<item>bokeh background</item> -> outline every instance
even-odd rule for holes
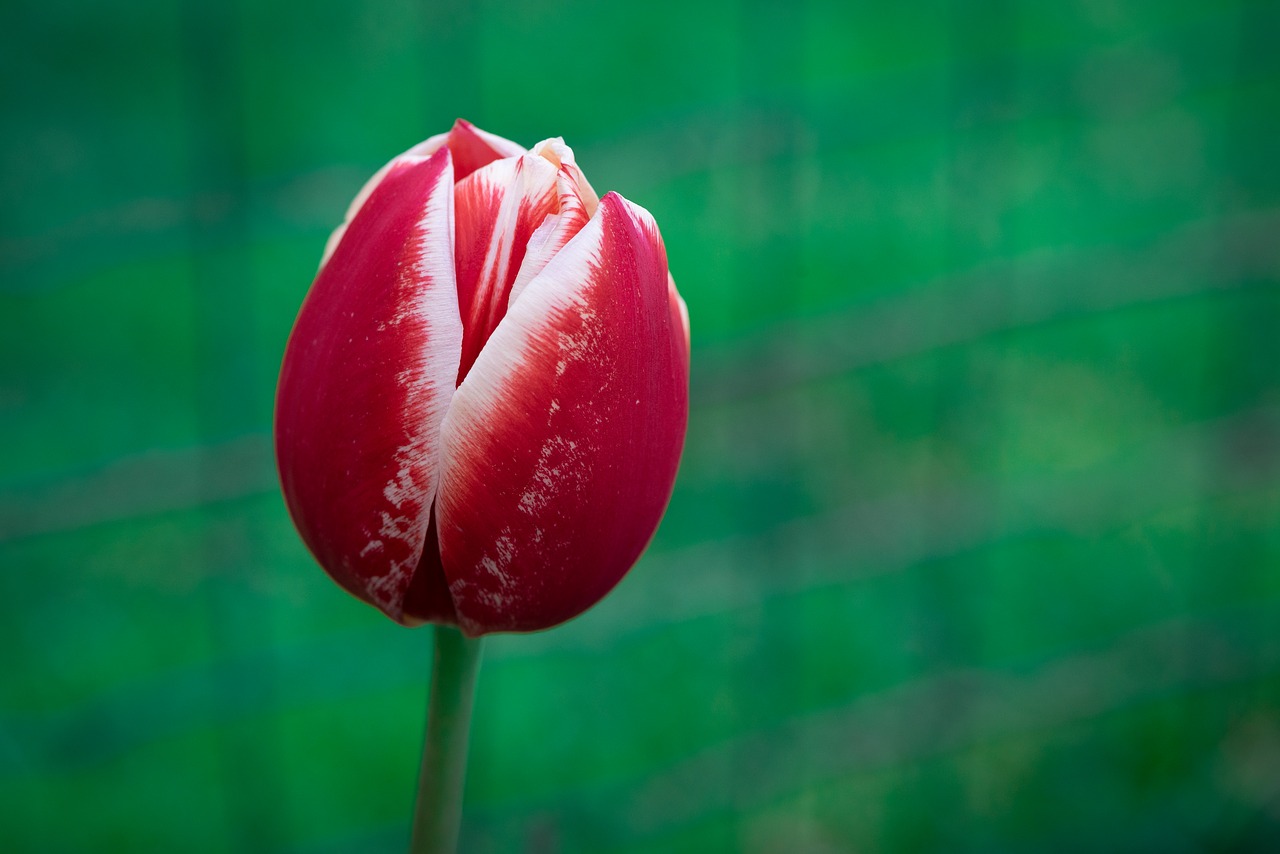
[[[462,848],[468,852],[1257,851],[1280,845],[1280,40],[1277,3],[982,0],[912,4],[658,0],[641,5],[578,3],[20,0],[6,7],[0,41],[0,846],[4,851],[380,852],[404,849],[421,738],[432,633],[403,630],[341,592],[314,565],[289,524],[275,480],[269,439],[274,383],[286,337],[327,235],[364,179],[392,155],[461,117],[525,144],[563,134],[599,190],[617,189],[656,214],[693,321],[692,409],[685,460],[667,518],[645,559],[601,606],[553,632],[491,639],[479,683]]]

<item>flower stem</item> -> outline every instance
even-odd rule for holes
[[[481,639],[467,638],[454,626],[436,625],[427,726],[412,831],[410,854],[453,854],[456,850],[461,818],[461,810],[467,758],[468,738],[476,675],[480,661]]]

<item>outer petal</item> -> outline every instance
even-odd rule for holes
[[[687,423],[688,348],[671,290],[664,247],[649,213],[611,193],[602,201],[597,214],[520,294],[459,388],[441,429],[442,475],[436,514],[442,561],[461,627],[470,634],[543,629],[571,618],[599,600],[620,580],[649,542],[670,497]]]
[[[345,588],[401,621],[403,598],[421,558],[439,476],[438,431],[454,389],[462,336],[453,267],[452,170],[450,152],[441,148],[430,159],[407,154],[393,161],[359,208],[305,300],[286,350],[277,395],[276,426],[277,458],[286,501],[300,533],[321,565]]]

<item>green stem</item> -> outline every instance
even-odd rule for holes
[[[410,854],[453,854],[457,848],[467,758],[468,738],[476,675],[480,661],[481,639],[466,638],[455,626],[436,625],[435,640],[427,726],[413,823]]]

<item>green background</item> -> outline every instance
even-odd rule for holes
[[[340,591],[312,562],[287,520],[270,457],[271,398],[285,340],[329,232],[364,179],[392,155],[462,117],[523,144],[562,134],[598,191],[617,190],[655,213],[693,320],[692,408],[684,462],[668,514],[648,554],[611,597],[579,619],[546,634],[493,637],[480,676],[462,847],[469,852],[1250,851],[1280,845],[1280,9],[1275,3],[999,2],[848,5],[844,2],[479,3],[21,0],[6,7],[0,41],[0,846],[5,851],[381,852],[404,848],[425,707],[431,632],[403,630]]]

